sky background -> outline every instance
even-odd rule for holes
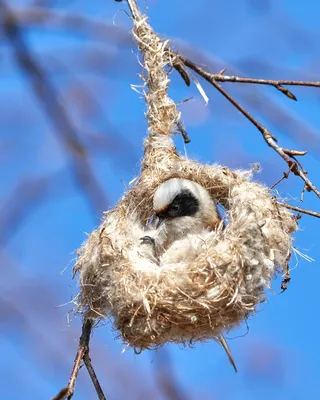
[[[63,133],[52,123],[28,76],[16,63],[15,51],[0,28],[0,247],[1,272],[0,297],[1,399],[49,399],[67,383],[75,355],[81,328],[81,319],[70,314],[72,297],[78,293],[77,281],[71,279],[75,252],[85,238],[99,223],[103,211],[111,208],[123,193],[124,187],[139,171],[143,140],[147,130],[144,101],[129,85],[139,83],[138,53],[130,35],[131,24],[125,4],[109,0],[63,0],[35,2],[10,1],[10,7],[17,12],[23,35],[34,60],[43,68],[83,148],[105,200],[94,202],[91,188],[82,188],[74,177],[73,149],[64,145]],[[297,255],[291,262],[292,280],[288,290],[280,295],[281,277],[275,281],[266,301],[245,325],[227,335],[239,372],[235,374],[222,349],[214,342],[197,344],[191,349],[172,344],[157,352],[146,351],[137,356],[116,339],[111,324],[95,329],[91,344],[92,360],[108,400],[179,399],[165,394],[164,383],[172,377],[183,400],[252,400],[256,399],[295,400],[320,397],[318,360],[320,356],[318,299],[320,276],[318,265],[320,254],[317,219],[305,215],[299,222],[300,231],[295,235],[295,249],[314,259],[311,263]],[[171,39],[178,50],[215,72],[227,67],[227,74],[276,79],[320,80],[320,4],[317,0],[295,1],[258,0],[192,1],[149,0],[138,4],[148,13],[152,27],[164,37]],[[175,140],[180,151],[203,162],[217,162],[232,168],[249,168],[258,161],[263,169],[255,178],[271,187],[287,168],[283,160],[264,143],[259,132],[217,92],[205,82],[201,82],[209,100],[207,107],[195,86],[186,87],[180,77],[173,73],[170,94],[176,102],[193,97],[180,107],[192,143],[184,146],[180,137]],[[308,154],[302,160],[311,180],[319,187],[320,127],[320,88],[291,88],[299,100],[295,103],[273,88],[228,83],[223,85],[276,136],[283,147],[307,150]],[[280,195],[299,207],[303,182],[292,176],[277,187]],[[74,398],[79,400],[97,398],[84,368],[80,372]],[[314,193],[306,193],[303,207],[320,211],[319,200]],[[84,17],[75,21],[74,16]]]

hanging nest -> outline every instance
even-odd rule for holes
[[[176,131],[180,116],[174,103],[167,94],[169,80],[165,67],[175,62],[167,43],[163,43],[151,29],[144,17],[136,15],[134,21],[134,35],[142,52],[147,73],[145,80],[149,134],[145,143],[141,174],[112,211],[106,212],[100,227],[91,234],[80,250],[75,270],[79,274],[80,286],[79,307],[86,317],[94,319],[112,317],[115,327],[126,343],[137,349],[156,348],[167,342],[184,343],[216,338],[225,331],[237,326],[248,317],[265,298],[265,292],[278,269],[286,266],[290,256],[292,240],[290,235],[296,230],[296,222],[291,212],[277,204],[267,187],[251,181],[251,171],[233,171],[218,165],[204,165],[195,161],[183,159],[177,153],[170,135]],[[158,265],[139,252],[140,238],[145,235],[146,226],[153,214],[153,196],[159,185],[171,178],[182,178],[194,181],[206,188],[214,200],[225,208],[226,214],[224,220],[215,231],[211,232],[197,249],[192,259],[162,257]]]
[[[107,213],[99,229],[93,232],[80,250],[79,258],[76,268],[80,269],[81,303],[87,315],[94,318],[109,316],[113,317],[115,326],[127,343],[136,348],[155,348],[167,342],[182,343],[216,337],[245,320],[265,298],[264,294],[278,268],[287,264],[291,248],[291,233],[296,229],[296,223],[289,211],[278,206],[266,187],[250,181],[250,173],[242,171],[233,172],[220,166],[201,165],[195,162],[181,160],[171,169],[156,169],[148,175],[144,174],[136,185],[128,191],[113,211]],[[178,263],[166,258],[158,265],[139,253],[139,240],[144,234],[144,227],[153,214],[152,201],[154,192],[161,183],[172,177],[191,179],[206,188],[215,200],[227,209],[227,223],[219,226],[218,230],[209,235],[191,262],[181,259]]]

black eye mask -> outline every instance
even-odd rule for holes
[[[169,218],[174,218],[184,216],[192,216],[198,211],[199,207],[199,201],[188,189],[184,189],[176,196],[167,208],[167,209],[162,212],[157,214],[159,220],[163,220]]]

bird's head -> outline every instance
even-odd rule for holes
[[[220,221],[216,206],[208,191],[200,185],[190,180],[174,178],[166,181],[158,187],[154,195],[153,202],[154,211],[157,218],[157,228],[161,228],[163,225],[168,235],[172,236],[173,241],[189,233],[196,233],[205,229],[214,229]]]

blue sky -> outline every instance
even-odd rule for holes
[[[2,354],[0,365],[2,379],[1,390],[4,399],[45,399],[54,395],[68,381],[80,331],[80,319],[72,316],[68,327],[69,300],[78,292],[77,283],[71,279],[75,251],[86,237],[99,223],[103,210],[91,210],[84,194],[73,181],[69,160],[54,129],[25,76],[16,65],[11,48],[1,34],[0,49],[0,161],[3,167],[0,184],[0,224],[5,227],[1,234],[1,320],[0,343]],[[213,342],[198,344],[192,349],[171,345],[166,347],[166,353],[145,352],[137,356],[129,349],[122,354],[123,345],[115,336],[110,324],[96,329],[92,341],[92,358],[108,399],[164,399],[157,387],[157,372],[168,369],[165,356],[169,357],[173,375],[189,399],[241,400],[318,398],[320,390],[317,384],[320,352],[317,340],[320,324],[317,304],[320,276],[318,265],[319,254],[318,220],[304,216],[295,240],[295,248],[316,260],[310,263],[298,256],[292,263],[292,281],[288,290],[279,296],[281,279],[275,281],[267,301],[249,321],[249,333],[244,325],[228,335],[239,372],[235,374],[222,349]],[[147,129],[144,102],[129,86],[139,83],[137,52],[130,39],[119,45],[119,35],[128,36],[130,25],[125,3],[111,1],[50,1],[52,9],[104,21],[114,30],[103,37],[81,32],[81,27],[62,29],[31,24],[24,36],[55,86],[80,139],[89,148],[90,162],[108,199],[104,209],[112,207],[122,194],[124,187],[138,172],[142,151],[142,141]],[[316,1],[235,0],[170,1],[149,0],[145,2],[151,23],[162,36],[171,38],[177,48],[216,71],[226,66],[228,74],[277,79],[319,80],[320,34],[318,19],[320,4]],[[257,130],[204,81],[203,86],[210,100],[206,107],[195,86],[187,88],[178,76],[172,75],[171,95],[177,102],[193,96],[191,101],[180,106],[191,142],[186,148],[188,155],[204,162],[217,162],[233,168],[249,168],[252,163],[261,162],[262,171],[256,178],[270,186],[285,172],[285,163],[266,146]],[[294,103],[272,88],[225,84],[226,88],[277,136],[282,146],[308,150],[308,155],[302,159],[311,179],[319,188],[320,124],[320,88],[292,88],[299,101]],[[281,196],[291,199],[298,207],[302,183],[294,176],[278,187]],[[95,395],[84,368],[80,373],[75,399],[92,399]],[[306,193],[303,207],[319,210],[319,201],[313,193]],[[36,195],[32,182],[45,178],[46,182]],[[30,2],[10,2],[10,6],[29,7]],[[176,138],[178,149],[185,151],[181,139]],[[10,218],[11,225],[4,224]]]

